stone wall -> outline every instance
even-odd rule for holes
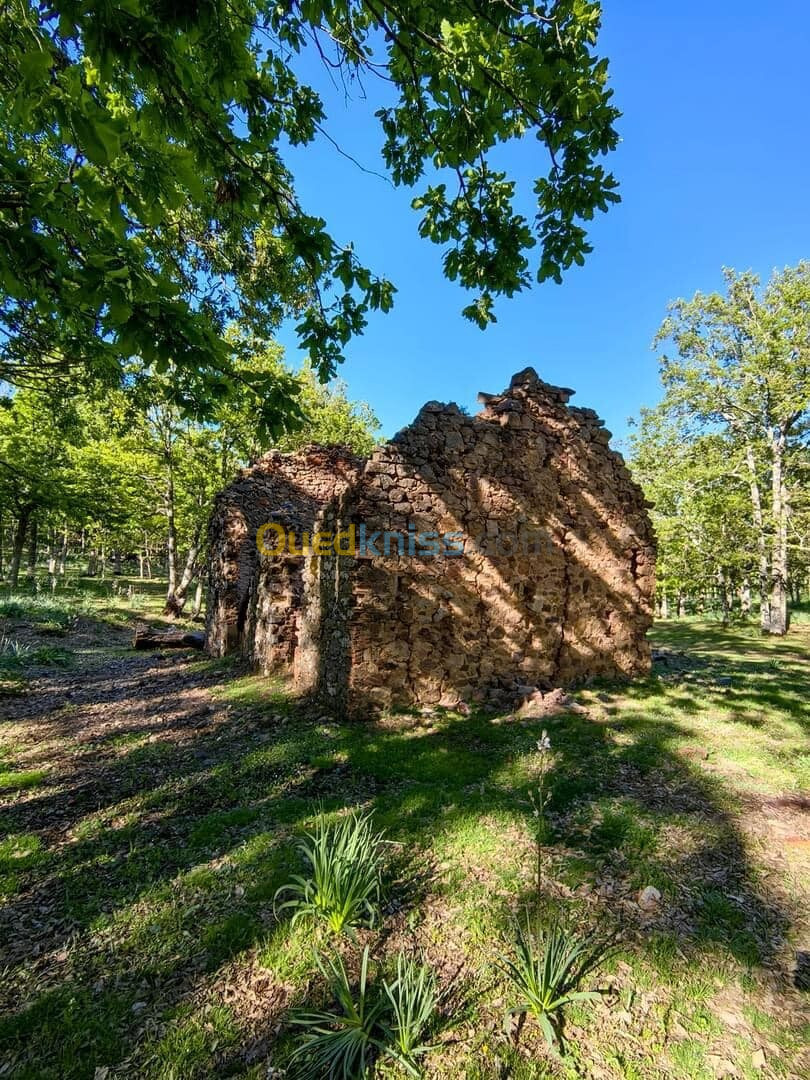
[[[206,649],[217,657],[238,650],[253,661],[257,669],[267,674],[293,663],[300,631],[301,613],[305,600],[306,559],[294,556],[278,558],[260,557],[256,536],[261,525],[277,523],[298,535],[317,530],[319,521],[338,495],[357,479],[365,463],[344,447],[311,446],[292,456],[272,450],[250,468],[241,471],[234,482],[218,496],[209,525],[209,600],[207,610]]]
[[[212,520],[208,648],[217,655],[236,647],[260,670],[287,672],[301,691],[317,696],[337,712],[410,704],[456,705],[459,701],[508,700],[531,689],[567,685],[592,676],[635,676],[649,670],[649,650],[644,636],[651,621],[655,548],[643,499],[594,411],[567,406],[571,391],[546,385],[528,368],[501,395],[478,395],[485,408],[475,416],[464,415],[454,404],[426,403],[414,421],[363,463],[341,448],[310,448],[296,455],[269,454],[222,494]],[[355,529],[355,538],[388,531],[388,543],[352,555],[258,556],[255,530],[272,520],[298,531]],[[431,544],[443,553],[430,556]]]

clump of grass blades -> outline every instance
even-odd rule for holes
[[[74,601],[55,599],[49,596],[18,594],[0,599],[0,617],[12,619],[29,619],[35,621],[46,621],[55,623],[64,629],[74,622],[81,606]]]
[[[277,891],[276,900],[285,895],[290,897],[278,907],[293,909],[292,922],[305,915],[325,919],[333,932],[340,933],[345,929],[361,924],[373,925],[378,915],[380,903],[383,834],[374,830],[370,815],[354,812],[334,823],[330,823],[320,813],[313,828],[297,846],[309,868],[308,876],[295,875],[290,883]]]
[[[406,957],[401,952],[397,958],[396,978],[390,983],[386,981],[382,985],[389,1004],[390,1020],[386,1021],[387,1044],[386,1051],[400,1063],[411,1075],[419,1076],[414,1060],[431,1048],[423,1041],[435,1014],[438,1002],[436,980],[434,973],[427,965]]]
[[[300,1010],[291,1014],[290,1023],[309,1028],[291,1054],[290,1063],[294,1072],[307,1077],[341,1077],[345,1080],[364,1077],[383,1047],[379,1034],[378,1020],[386,1004],[385,998],[368,987],[369,950],[367,945],[362,954],[359,983],[356,994],[352,990],[341,956],[316,959],[317,966],[328,983],[337,1004],[336,1010]]]
[[[6,635],[1,635],[0,640],[0,667],[10,670],[21,668],[29,659],[32,651],[30,646],[17,641]]]
[[[23,668],[36,665],[53,665],[66,666],[72,662],[73,654],[68,650],[54,646],[41,646],[35,649],[30,646],[3,635],[0,639],[0,670],[17,671]]]
[[[289,1060],[294,1072],[307,1077],[341,1077],[345,1080],[359,1080],[367,1075],[377,1057],[384,1056],[396,1061],[413,1077],[420,1077],[415,1058],[430,1049],[422,1040],[432,1021],[437,1005],[436,981],[433,972],[426,966],[398,954],[395,980],[383,981],[381,990],[368,984],[369,950],[367,945],[363,950],[357,989],[353,992],[342,958],[316,956],[316,964],[326,980],[337,1005],[336,1009],[300,1010],[291,1014],[290,1023],[308,1028]]]
[[[539,923],[533,928],[527,915],[526,924],[518,924],[514,945],[514,958],[506,958],[500,966],[522,998],[520,1002],[508,1011],[510,1016],[528,1012],[536,1018],[549,1046],[553,1047],[558,1037],[555,1025],[559,1023],[560,1011],[568,1004],[596,999],[601,995],[594,991],[580,991],[576,988],[606,950],[605,944],[591,935],[583,935],[567,929],[556,921],[546,928]]]

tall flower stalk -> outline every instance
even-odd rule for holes
[[[542,871],[543,847],[548,838],[548,823],[546,813],[546,808],[551,797],[551,792],[548,782],[549,776],[554,766],[554,756],[552,752],[550,739],[545,728],[535,745],[540,756],[539,772],[537,787],[531,790],[529,796],[535,822],[536,870],[536,881],[538,905],[540,905],[542,896]]]

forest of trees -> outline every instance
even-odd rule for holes
[[[307,58],[321,63],[347,92],[379,79],[388,103],[373,114],[390,181],[411,191],[421,236],[442,248],[444,274],[474,295],[463,314],[482,328],[494,320],[495,302],[583,263],[590,248],[584,226],[618,200],[616,179],[600,163],[619,142],[606,61],[596,54],[601,8],[588,0],[560,0],[546,5],[478,2],[264,4],[259,0],[174,7],[139,0],[112,7],[12,0],[2,15],[4,134],[0,150],[0,568],[12,588],[46,557],[52,582],[77,549],[91,574],[136,557],[142,574],[161,566],[168,578],[167,612],[180,612],[199,576],[205,519],[215,490],[264,446],[332,438],[367,449],[376,425],[366,406],[353,407],[342,389],[324,389],[372,311],[391,308],[396,287],[363,265],[351,244],[334,241],[324,220],[300,205],[284,148],[330,137],[320,94],[299,76]],[[674,303],[660,333],[664,401],[642,415],[630,442],[633,465],[651,500],[660,543],[659,612],[719,608],[726,617],[757,605],[763,631],[785,633],[789,594],[799,597],[807,577],[808,263],[775,275],[763,291],[754,275],[727,273],[727,292]],[[519,184],[490,160],[499,145],[529,136],[545,150],[531,190],[536,211],[524,217]],[[285,321],[294,325],[308,365],[299,379],[285,367],[272,338]]]
[[[371,312],[390,310],[396,286],[364,265],[350,239],[334,240],[323,218],[301,204],[286,157],[289,148],[331,138],[323,99],[311,83],[309,63],[321,64],[334,84],[363,103],[368,82],[383,88],[385,105],[368,114],[391,184],[410,191],[420,234],[441,249],[445,276],[473,294],[463,314],[482,328],[494,320],[495,302],[583,263],[588,251],[587,222],[619,200],[615,178],[599,161],[619,143],[605,60],[596,54],[601,8],[589,0],[557,0],[549,5],[498,3],[265,3],[260,0],[169,5],[140,0],[114,5],[10,1],[0,14],[3,137],[0,141],[0,398],[0,534],[3,576],[14,587],[46,551],[52,582],[78,547],[88,572],[103,572],[134,553],[147,574],[160,559],[168,577],[167,612],[179,612],[199,574],[204,525],[214,491],[263,445],[290,446],[298,439],[340,440],[366,449],[376,424],[365,407],[352,408],[341,389],[323,391]],[[518,184],[491,160],[498,147],[531,136],[543,150],[526,193],[536,206],[529,219],[520,209]],[[293,326],[308,364],[299,385],[269,344],[282,324]]]
[[[0,576],[14,589],[27,577],[56,588],[69,567],[88,577],[126,573],[167,578],[166,614],[180,614],[193,591],[192,614],[199,614],[203,593],[206,526],[215,494],[231,479],[237,468],[254,460],[262,449],[250,395],[231,396],[208,422],[184,418],[168,392],[155,394],[161,383],[149,378],[147,395],[134,372],[121,389],[100,395],[68,393],[58,387],[19,389],[0,412]],[[367,404],[349,402],[341,382],[323,386],[308,367],[295,378],[283,365],[281,348],[243,344],[250,367],[284,382],[306,420],[275,440],[275,446],[288,451],[310,441],[341,442],[364,454],[373,446],[378,423]]]
[[[719,609],[725,618],[748,615],[757,603],[762,631],[782,635],[787,630],[790,597],[797,603],[810,587],[810,521],[807,491],[810,449],[810,262],[775,273],[763,289],[755,274],[726,271],[726,294],[697,294],[690,300],[673,302],[656,343],[674,347],[673,356],[666,350],[660,358],[664,396],[658,407],[645,410],[630,441],[633,468],[652,503],[658,542],[657,584],[659,615]]]

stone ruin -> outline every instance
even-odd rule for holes
[[[508,390],[499,395],[479,394],[484,410],[470,417],[453,404],[427,403],[413,422],[363,460],[343,447],[312,445],[292,455],[271,451],[242,473],[218,497],[211,521],[207,650],[217,656],[238,651],[262,674],[281,674],[336,715],[397,706],[447,706],[478,702],[504,705],[533,691],[577,684],[596,676],[634,677],[648,672],[651,658],[645,635],[652,619],[655,543],[644,499],[594,411],[566,405],[573,391],[545,384],[530,367],[514,376]],[[261,552],[256,537],[262,525],[277,525]],[[295,542],[281,551],[280,534],[293,532]],[[315,554],[316,534],[328,535]]]

